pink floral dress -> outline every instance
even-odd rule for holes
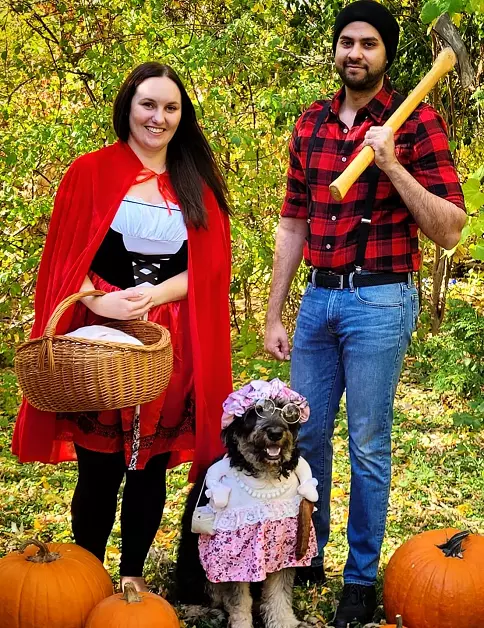
[[[288,479],[274,480],[270,481],[254,478],[229,467],[228,459],[216,463],[225,467],[220,483],[229,494],[226,507],[215,511],[214,535],[201,534],[199,538],[199,547],[200,559],[209,581],[216,583],[237,581],[242,582],[254,582],[266,580],[267,574],[279,571],[284,568],[310,565],[312,558],[317,555],[317,547],[314,526],[311,527],[308,551],[302,559],[296,560],[296,547],[299,506],[303,496],[298,493],[299,480],[295,472]]]

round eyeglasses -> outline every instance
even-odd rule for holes
[[[290,402],[280,408],[276,405],[272,399],[265,398],[267,399],[261,399],[256,402],[254,407],[257,415],[262,418],[267,418],[267,415],[272,416],[277,412],[281,412],[281,417],[287,424],[294,424],[299,422],[301,417],[301,409],[297,404]]]

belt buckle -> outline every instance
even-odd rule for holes
[[[343,290],[344,288],[344,279],[345,275],[329,272],[328,275],[328,276],[337,277],[339,280],[339,286],[335,286],[333,289]]]

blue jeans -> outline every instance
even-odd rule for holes
[[[319,553],[312,565],[322,564],[324,548],[329,538],[331,489],[334,422],[344,390],[346,394],[351,472],[350,506],[347,531],[349,553],[344,572],[345,583],[371,585],[375,583],[385,527],[391,476],[391,437],[394,397],[405,353],[410,342],[418,314],[418,294],[411,282],[341,290],[315,287],[309,284],[303,297],[297,320],[291,363],[291,387],[307,398],[310,406],[310,419],[301,426],[299,441],[302,455],[309,463],[318,482],[319,499],[314,517]]]

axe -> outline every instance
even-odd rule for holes
[[[466,49],[458,31],[447,13],[443,13],[432,28],[446,44],[437,57],[431,69],[387,121],[384,125],[391,128],[394,133],[400,128],[419,104],[429,93],[438,81],[450,71],[457,62],[462,85],[466,89],[472,86],[474,75]],[[335,200],[341,201],[358,178],[374,160],[374,149],[370,146],[365,146],[347,167],[338,178],[333,181],[330,186],[330,193]]]

